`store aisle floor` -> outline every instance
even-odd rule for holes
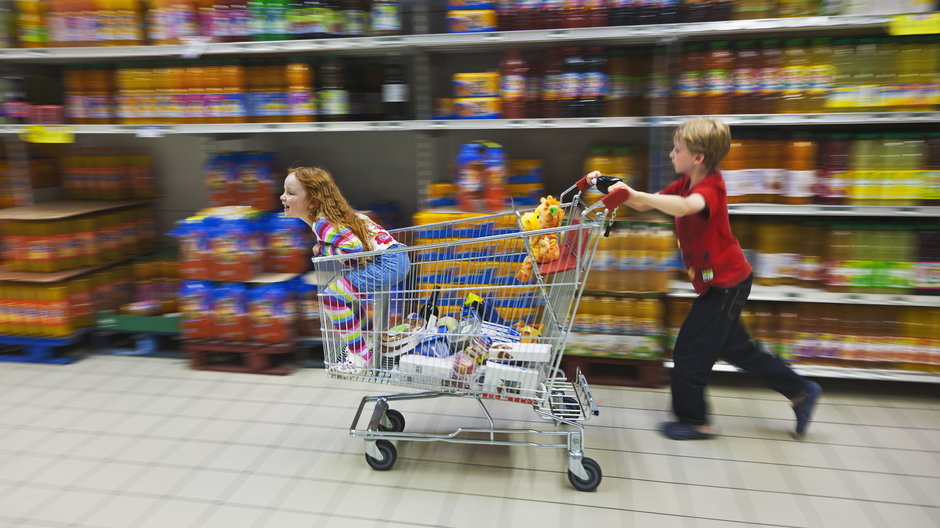
[[[322,369],[306,369],[285,377],[193,371],[182,360],[94,355],[68,366],[3,363],[0,372],[0,526],[23,528],[128,528],[459,527],[558,526],[717,527],[737,526],[836,527],[940,527],[940,393],[935,385],[819,380],[826,392],[806,440],[791,440],[792,411],[781,397],[738,376],[721,376],[710,389],[712,411],[722,436],[708,441],[674,443],[654,432],[657,424],[670,416],[668,390],[593,387],[602,411],[586,428],[586,454],[600,462],[605,477],[596,493],[576,492],[566,480],[564,451],[556,449],[399,442],[397,466],[386,472],[372,471],[364,461],[362,440],[348,438],[347,430],[361,396],[396,389],[329,379]],[[453,427],[482,424],[474,399],[445,398],[400,403],[409,430],[447,430]],[[529,406],[495,403],[489,406],[505,427],[519,427],[538,420]]]

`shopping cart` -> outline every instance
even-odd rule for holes
[[[361,330],[374,354],[366,367],[352,368],[345,360],[347,350],[338,330],[331,325],[324,302],[320,302],[325,361],[330,377],[421,389],[417,392],[371,395],[363,397],[350,427],[350,436],[365,439],[365,458],[372,469],[389,470],[396,462],[397,450],[390,440],[554,447],[568,450],[568,479],[577,490],[593,491],[603,478],[599,464],[583,455],[583,422],[599,412],[587,382],[579,370],[571,383],[558,367],[599,239],[609,227],[615,208],[626,199],[626,191],[615,191],[590,207],[580,197],[587,187],[584,178],[560,195],[565,218],[561,227],[523,232],[521,211],[489,215],[399,229],[390,233],[406,246],[384,251],[407,252],[411,265],[408,277],[400,284],[359,293]],[[406,432],[404,415],[388,406],[390,402],[449,396],[474,397],[489,427],[461,427],[445,433]],[[499,429],[486,404],[487,399],[531,405],[539,417],[553,423],[553,429]],[[539,235],[556,235],[561,251],[558,260],[533,266],[532,280],[522,283],[514,277],[526,255],[532,255],[532,239]],[[314,258],[314,276],[324,296],[323,287],[354,264],[347,255]],[[375,403],[365,428],[358,427],[367,403]],[[356,253],[357,260],[374,257],[378,252]],[[533,441],[517,441],[506,438],[521,433]]]

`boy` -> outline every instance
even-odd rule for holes
[[[619,181],[610,185],[611,179],[600,178],[600,173],[594,172],[587,176],[587,184],[598,184],[604,193],[623,187],[630,193],[626,205],[639,211],[657,209],[674,217],[680,251],[690,279],[698,296],[680,329],[674,350],[671,390],[676,421],[662,423],[659,430],[669,438],[679,440],[704,439],[712,437],[716,432],[708,422],[704,390],[714,364],[719,358],[763,380],[767,385],[791,400],[796,417],[795,437],[803,438],[821,392],[819,385],[796,374],[779,359],[760,350],[744,329],[739,317],[749,294],[753,279],[751,268],[730,228],[725,184],[716,166],[730,150],[730,132],[727,125],[715,119],[695,118],[681,124],[675,132],[670,159],[679,178],[657,194],[638,192]]]

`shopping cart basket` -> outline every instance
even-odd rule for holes
[[[320,302],[325,361],[330,377],[421,389],[416,392],[364,396],[350,426],[350,436],[365,439],[365,458],[373,469],[388,470],[396,463],[397,449],[389,440],[434,441],[496,445],[520,445],[568,449],[568,479],[577,490],[591,491],[599,485],[602,475],[599,464],[583,455],[583,422],[599,412],[589,387],[579,370],[571,383],[558,367],[599,239],[609,227],[615,208],[625,200],[626,191],[615,191],[590,207],[581,200],[581,192],[587,188],[584,178],[560,195],[565,220],[560,227],[523,232],[519,211],[411,227],[390,232],[407,247],[390,248],[385,252],[407,252],[411,264],[408,277],[400,284],[359,292],[360,329],[373,354],[367,366],[355,368],[345,361],[347,350],[338,329],[331,325],[324,302]],[[445,396],[473,397],[479,403],[488,428],[463,427],[441,434],[405,431],[404,415],[389,407],[389,402]],[[497,400],[531,405],[537,415],[555,425],[551,430],[497,428],[485,400]],[[560,247],[560,257],[552,262],[533,264],[532,280],[522,283],[515,275],[525,257],[532,255],[533,236],[554,235]],[[324,287],[357,262],[348,255],[315,258],[313,275],[323,297]],[[375,404],[365,429],[358,426],[367,402]],[[535,441],[510,441],[507,436],[523,432]],[[359,263],[380,252],[356,253]]]

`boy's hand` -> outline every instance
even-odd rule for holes
[[[601,172],[599,171],[593,171],[586,176],[587,182],[592,188],[595,185],[597,178],[601,176]]]

